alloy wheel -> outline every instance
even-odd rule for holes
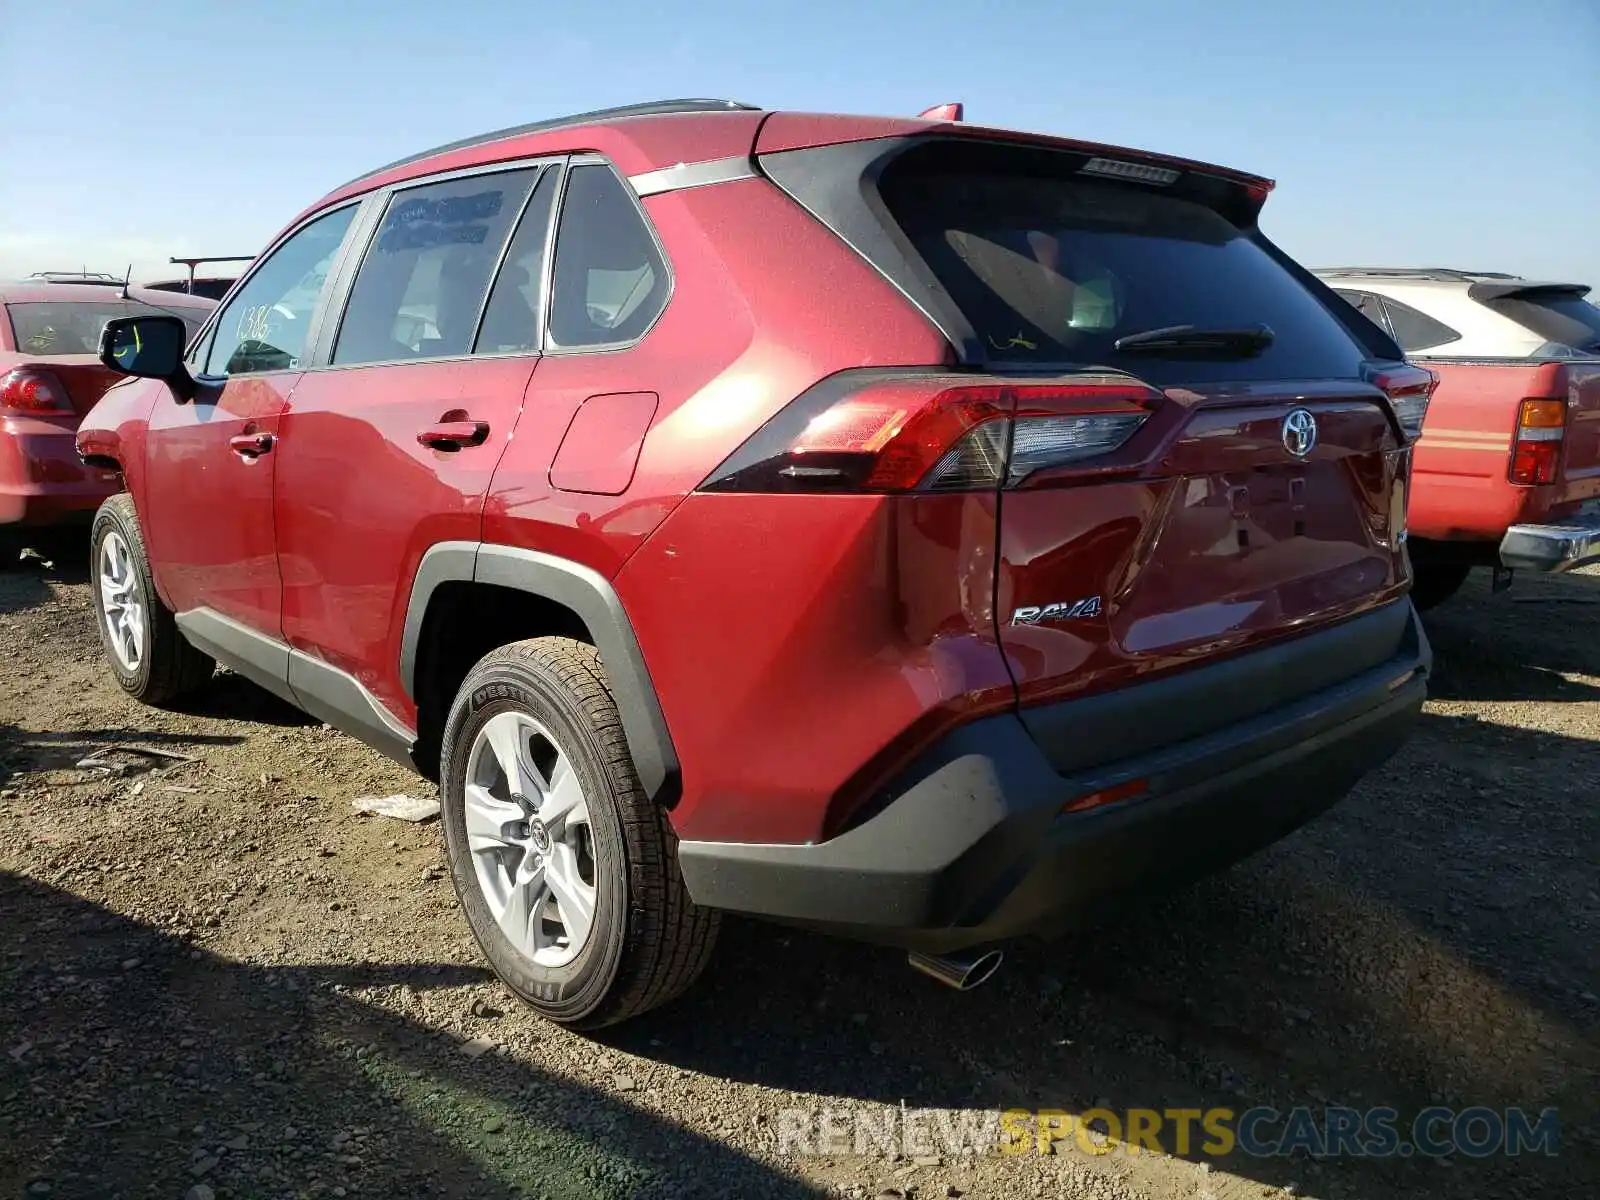
[[[98,558],[98,584],[103,616],[112,650],[124,670],[135,673],[144,659],[147,626],[138,577],[131,552],[124,538],[114,530],[107,533],[101,542]]]
[[[541,967],[563,967],[571,963],[586,945],[593,925],[597,898],[593,832],[583,786],[571,761],[545,727],[523,712],[507,711],[493,716],[476,735],[469,755],[464,794],[465,828],[476,879],[494,920],[512,946]]]

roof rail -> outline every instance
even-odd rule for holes
[[[647,102],[596,110],[509,127],[445,144],[392,162],[356,177],[334,190],[340,190],[393,169],[456,150],[471,148],[519,136],[632,117],[727,111],[761,111],[758,107],[731,100],[690,98]]]
[[[1317,268],[1314,273],[1320,276],[1367,276],[1389,278],[1405,278],[1447,282],[1469,281],[1483,279],[1515,279],[1519,276],[1499,272],[1471,271],[1447,268],[1378,268],[1356,267]]]
[[[108,273],[81,271],[39,271],[31,274],[26,278],[51,283],[81,284],[122,286],[124,280],[120,277],[114,276]]]

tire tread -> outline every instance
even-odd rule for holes
[[[520,663],[562,686],[582,713],[612,788],[623,827],[631,905],[627,925],[628,942],[611,989],[597,1008],[573,1024],[575,1028],[594,1029],[620,1022],[676,999],[696,981],[711,958],[720,924],[720,912],[693,904],[676,865],[676,838],[662,809],[642,791],[605,670],[595,647],[569,638],[543,637],[510,644],[487,654],[478,669],[501,663]]]
[[[211,679],[215,670],[215,661],[190,644],[177,627],[174,616],[156,593],[138,515],[131,494],[124,492],[108,498],[97,513],[94,524],[96,530],[106,521],[113,523],[127,542],[136,567],[143,579],[147,596],[147,641],[146,654],[149,670],[142,686],[129,687],[114,662],[113,669],[124,688],[142,702],[155,707],[164,706],[193,692]],[[98,563],[91,557],[91,586]]]

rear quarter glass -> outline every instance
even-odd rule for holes
[[[1359,378],[1367,354],[1327,305],[1233,219],[1250,211],[1214,180],[1179,181],[1171,189],[1080,174],[1083,155],[1023,147],[931,140],[906,150],[886,165],[876,183],[884,217],[893,223],[972,328],[986,362],[1011,366],[1079,364],[1122,369],[1158,385],[1267,380]],[[1129,334],[1180,324],[1219,329],[1259,324],[1272,328],[1273,345],[1253,357],[1122,353],[1113,348],[1118,339]]]

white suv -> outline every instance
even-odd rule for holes
[[[1409,356],[1472,359],[1588,358],[1600,356],[1600,309],[1585,299],[1591,289],[1578,283],[1536,282],[1505,274],[1438,269],[1329,268],[1313,272],[1325,283],[1394,337]]]

